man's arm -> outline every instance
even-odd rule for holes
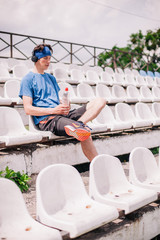
[[[38,107],[32,106],[32,98],[27,96],[23,96],[23,102],[25,113],[28,115],[37,116],[50,115],[54,114],[59,115],[67,115],[69,112],[70,108],[71,107],[63,104],[60,104],[54,108],[50,108]]]

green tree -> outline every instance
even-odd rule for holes
[[[158,52],[160,45],[160,29],[158,29],[158,30],[154,32],[150,30],[148,30],[145,36],[140,29],[138,33],[131,34],[127,46],[123,48],[118,48],[120,47],[115,46],[109,51],[100,54],[99,56],[98,65],[102,66],[103,67],[109,66],[113,68],[118,67],[124,68],[127,67],[132,67],[139,70],[141,69],[153,71],[160,71],[158,64],[160,61],[160,57]]]

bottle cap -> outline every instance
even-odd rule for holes
[[[66,86],[65,91],[68,91],[68,87],[67,88]]]

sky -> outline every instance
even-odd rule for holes
[[[119,47],[124,47],[127,45],[129,38],[132,33],[137,33],[140,29],[145,34],[147,30],[156,31],[160,26],[160,0],[0,0],[0,30],[10,32],[35,36],[49,38],[57,40],[83,44],[99,47],[112,48],[115,44]]]

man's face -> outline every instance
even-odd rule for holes
[[[47,70],[50,64],[51,56],[45,56],[47,57],[40,58],[38,61],[41,66],[41,67],[43,70]]]

